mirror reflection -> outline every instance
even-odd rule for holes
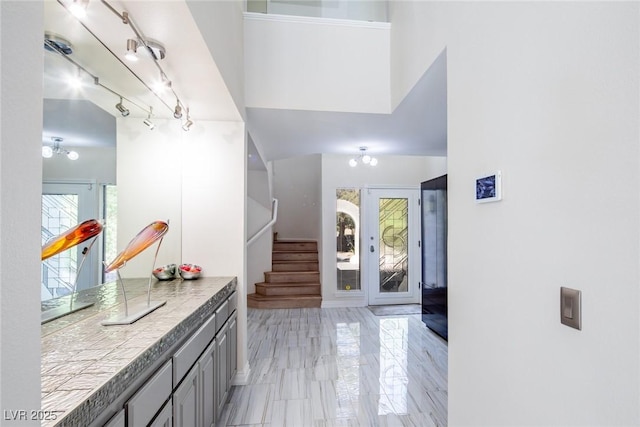
[[[69,14],[61,2],[46,1],[43,34],[44,75],[43,126],[42,144],[43,148],[42,244],[87,219],[103,220],[104,230],[90,250],[78,277],[77,289],[80,290],[114,280],[113,273],[107,276],[104,272],[103,263],[114,258],[117,253],[117,207],[116,162],[117,118],[125,113],[114,106],[122,101],[118,92],[142,105],[146,105],[136,96],[148,91],[80,22]],[[41,299],[45,300],[69,294],[73,288],[83,252],[87,250],[89,244],[82,244],[42,261]],[[146,111],[137,111],[133,105],[127,115],[144,116]],[[105,86],[97,85],[94,76],[105,82]]]

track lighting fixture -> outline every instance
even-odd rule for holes
[[[55,154],[63,154],[67,156],[71,160],[76,160],[79,158],[79,154],[75,151],[71,151],[61,148],[60,144],[64,139],[60,137],[52,137],[53,146],[42,146],[42,156],[45,158],[51,158]]]
[[[114,106],[120,112],[123,117],[127,117],[130,113],[130,112],[122,103],[124,98],[120,97],[120,102]]]
[[[360,163],[371,166],[377,166],[378,160],[367,153],[367,147],[363,146],[359,148],[361,154],[357,158],[353,158],[349,160],[349,165],[352,167],[356,167]]]
[[[179,100],[176,100],[176,105],[174,111],[174,118],[178,119],[182,118],[182,108],[180,105]]]
[[[149,107],[149,111],[148,116],[143,122],[147,127],[148,125],[149,130],[153,130],[155,128],[155,124],[151,121],[152,109],[152,107]]]
[[[189,108],[187,108],[186,113],[187,115],[186,120],[182,126],[182,129],[185,131],[189,131],[191,126],[193,125],[193,121],[190,118],[189,112]]]
[[[125,58],[130,61],[136,61],[138,60],[137,51],[138,45],[138,41],[134,39],[127,39],[126,48]]]

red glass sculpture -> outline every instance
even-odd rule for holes
[[[109,272],[122,267],[131,259],[147,248],[160,238],[164,236],[168,230],[168,223],[163,221],[155,221],[142,230],[132,239],[124,250],[118,254],[116,258],[105,268],[105,272]]]
[[[92,219],[83,222],[61,234],[49,240],[42,248],[41,260],[44,260],[66,250],[83,242],[90,238],[98,235],[103,229],[102,225],[98,220]]]

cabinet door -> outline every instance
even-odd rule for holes
[[[230,388],[231,387],[233,378],[237,370],[237,324],[236,319],[237,315],[234,313],[229,321],[228,338],[229,342],[228,346],[229,350],[228,369],[228,382],[227,387]]]
[[[109,421],[104,427],[125,427],[125,410],[123,409],[117,414],[112,418]]]
[[[215,361],[216,339],[205,351],[198,363],[201,389],[202,427],[211,427],[215,425],[217,410],[217,406],[215,402]]]
[[[165,404],[163,408],[152,423],[151,422],[150,427],[172,427],[172,410],[173,408],[171,398]]]
[[[216,352],[215,356],[216,376],[216,404],[217,414],[221,414],[227,398],[228,384],[227,365],[228,367],[228,324],[225,324],[216,337]]]
[[[197,427],[201,425],[199,421],[199,400],[198,396],[199,392],[199,370],[195,368],[188,373],[183,382],[173,394],[173,406],[174,422],[176,427]]]

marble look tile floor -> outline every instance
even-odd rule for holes
[[[411,426],[422,427],[447,425],[447,343],[424,326],[419,315],[375,316],[366,308],[301,309],[278,309],[266,310],[248,309],[248,348],[251,371],[247,385],[234,387],[217,425],[224,426],[315,427],[344,426]]]

